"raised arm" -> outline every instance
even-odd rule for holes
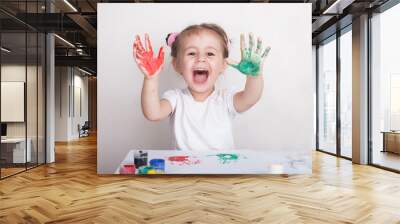
[[[158,77],[154,77],[153,79],[144,79],[143,86],[141,94],[141,101],[142,111],[147,120],[154,121],[159,121],[165,119],[172,112],[172,108],[168,100],[163,100],[165,99],[160,100],[158,90]]]
[[[241,91],[235,94],[234,99],[234,103],[235,109],[239,112],[243,112],[249,109],[258,102],[262,95],[264,85],[263,76],[263,63],[270,50],[270,47],[266,47],[266,49],[262,52],[262,41],[259,37],[257,40],[257,46],[254,52],[254,39],[252,34],[249,35],[249,46],[247,49],[245,42],[243,33],[241,35],[240,39],[241,51],[241,61],[238,63],[228,59],[228,64],[237,69],[242,73],[247,76],[244,90]]]
[[[144,79],[143,84],[141,95],[141,101],[142,111],[147,120],[154,121],[158,121],[163,119],[167,117],[172,111],[170,103],[166,100],[159,100],[158,85],[159,80],[158,75],[163,68],[164,60],[164,52],[162,46],[159,51],[158,57],[154,58],[153,55],[153,51],[151,43],[147,34],[145,34],[145,49],[143,46],[138,35],[136,38],[133,47],[133,52],[134,58],[139,68],[144,75]]]
[[[263,81],[263,77],[261,75],[256,77],[248,76],[246,79],[245,89],[239,92],[234,95],[234,105],[236,110],[240,113],[245,111],[249,109],[258,102],[262,95],[264,83]]]

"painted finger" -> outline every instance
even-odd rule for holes
[[[164,46],[160,47],[158,55],[158,59],[160,59],[160,57],[163,61],[164,57],[164,47],[162,47]]]
[[[241,58],[244,58],[245,54],[246,45],[245,42],[244,34],[241,34],[240,37],[240,44],[241,54]]]
[[[146,51],[143,46],[141,42],[140,38],[138,35],[136,36],[135,45],[137,50],[140,51]]]
[[[134,56],[136,57],[140,56],[141,57],[145,57],[146,53],[147,52],[141,51],[140,50],[136,48],[134,51]]]
[[[258,54],[260,54],[262,47],[262,40],[263,39],[259,38],[257,40],[257,45],[255,53]]]
[[[252,52],[253,51],[254,41],[254,37],[252,33],[250,33],[249,36],[249,51]]]
[[[147,51],[150,52],[151,56],[153,54],[153,50],[149,37],[149,36],[146,32],[145,37],[145,46]]]
[[[133,45],[132,45],[134,50],[135,49],[137,48],[137,37],[136,35],[134,39],[136,40],[133,41]]]
[[[164,63],[164,47],[161,47],[159,50],[158,56],[157,59],[157,66],[161,67]]]
[[[135,44],[133,44],[133,48],[132,53],[133,57],[136,58],[136,53]]]
[[[163,69],[164,65],[165,64],[160,64],[162,65],[157,68],[159,69],[155,69],[157,70],[153,73],[156,74],[157,74]]]
[[[137,65],[139,65],[141,62],[143,60],[137,57],[134,58],[134,59]]]
[[[144,54],[138,53],[136,53],[135,56],[137,59],[146,60],[147,58]]]
[[[139,61],[143,61],[147,59],[146,58],[145,55],[144,55],[136,50],[135,48],[134,51],[133,55],[135,60],[138,65],[139,63]]]
[[[266,48],[264,52],[261,57],[264,58],[266,57],[271,49],[269,46],[267,47]]]
[[[133,56],[140,58],[145,59],[143,58],[148,58],[147,53],[148,52],[141,51],[137,49],[134,49],[134,53],[135,55]]]

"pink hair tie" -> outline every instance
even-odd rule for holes
[[[169,33],[166,39],[167,44],[169,47],[173,47],[172,46],[176,39],[179,34],[180,33]]]

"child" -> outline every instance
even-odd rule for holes
[[[141,98],[143,115],[150,121],[160,121],[170,116],[174,138],[175,148],[179,150],[235,150],[232,129],[232,120],[236,114],[241,113],[249,109],[258,102],[262,94],[263,87],[262,64],[270,49],[269,46],[262,52],[262,41],[258,38],[256,50],[254,47],[254,39],[252,34],[249,35],[249,46],[245,47],[244,34],[241,35],[241,61],[237,63],[228,59],[228,45],[229,41],[225,32],[222,28],[214,24],[201,24],[188,27],[178,34],[170,34],[167,38],[167,43],[171,48],[172,64],[177,73],[181,75],[187,84],[187,88],[170,90],[165,92],[160,100],[158,90],[158,75],[163,67],[164,54],[163,47],[161,47],[157,58],[153,58],[153,52],[148,35],[145,35],[145,48],[141,43],[140,39],[137,35],[134,45],[134,57],[139,67],[144,74],[144,79]],[[231,91],[215,89],[215,83],[217,79],[225,70],[229,64],[247,76],[244,90],[235,93]]]

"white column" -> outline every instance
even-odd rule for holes
[[[55,78],[56,82],[55,87],[55,97],[56,95],[55,102],[55,141],[68,141],[72,139],[70,135],[71,129],[71,122],[72,112],[71,108],[72,100],[71,94],[72,88],[72,68],[64,66],[58,66],[55,70]]]
[[[47,34],[46,39],[47,50],[46,52],[47,68],[46,85],[47,83],[46,101],[47,105],[46,112],[46,144],[47,148],[46,149],[46,163],[51,163],[55,161],[55,148],[54,144],[55,124],[55,65],[55,52],[54,35],[50,33],[51,34]]]
[[[46,97],[46,163],[50,163],[55,162],[55,147],[54,143],[55,127],[55,47],[54,34],[50,33],[46,35]],[[50,1],[46,1],[47,12],[54,12],[54,6]]]
[[[352,60],[353,64],[352,69],[352,92],[353,96],[352,105],[352,162],[359,164],[368,164],[368,81],[368,38],[368,16],[365,14],[353,20],[352,29]]]

